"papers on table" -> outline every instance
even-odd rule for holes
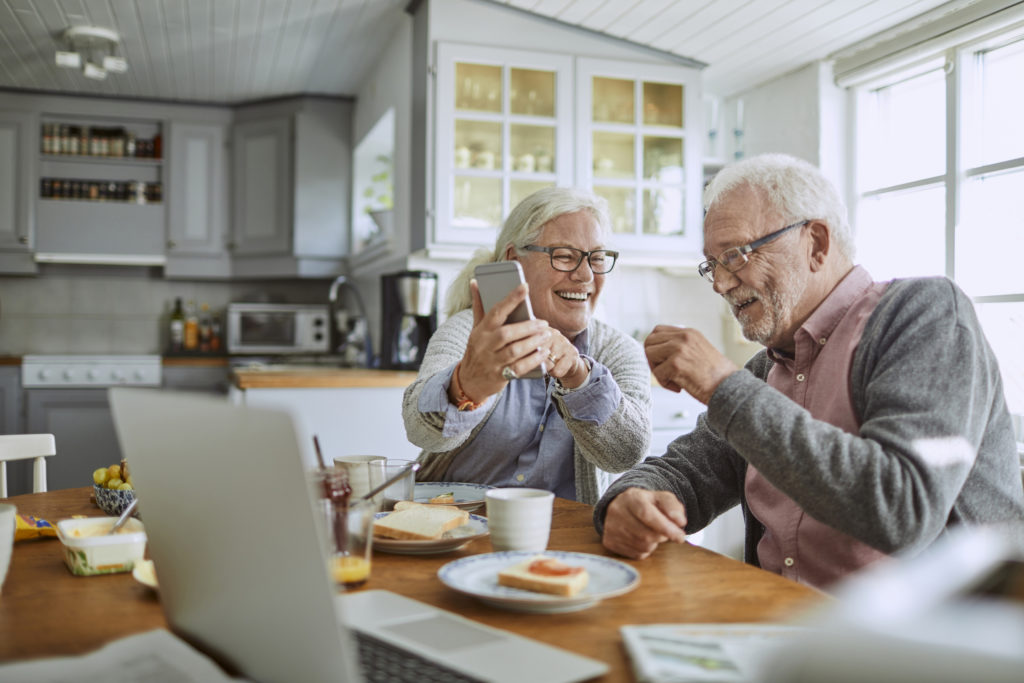
[[[800,627],[775,624],[707,624],[660,624],[623,626],[620,630],[632,663],[636,680],[640,683],[665,683],[738,682],[755,680],[764,658],[805,631]]]
[[[80,656],[45,658],[0,666],[0,679],[6,683],[47,683],[72,680],[81,683],[135,683],[139,681],[150,683],[215,683],[223,681],[239,682],[244,680],[229,677],[208,657],[165,629],[157,629],[116,640],[93,652]]]

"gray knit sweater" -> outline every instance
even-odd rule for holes
[[[623,472],[639,462],[648,452],[651,434],[651,409],[650,374],[642,348],[637,341],[606,324],[592,319],[588,327],[589,348],[586,355],[608,369],[622,394],[622,399],[610,418],[599,424],[592,421],[574,419],[567,397],[554,393],[557,410],[573,437],[576,500],[594,504],[614,478],[610,473]],[[423,449],[419,459],[424,466],[417,478],[423,480],[435,480],[441,477],[456,456],[495,414],[495,409],[504,396],[504,389],[490,404],[487,415],[475,428],[446,438],[443,434],[445,414],[438,412],[421,412],[418,407],[420,395],[428,379],[438,373],[447,372],[462,358],[473,324],[472,310],[464,310],[446,320],[431,338],[416,381],[405,390],[403,401],[403,416],[408,440]]]
[[[772,363],[763,350],[719,385],[695,431],[672,441],[664,457],[648,459],[613,483],[595,509],[594,521],[600,533],[609,501],[628,487],[673,491],[686,506],[688,533],[696,532],[736,504],[742,505],[746,524],[745,559],[757,565],[756,546],[765,530],[750,513],[743,495],[748,462],[812,517],[883,552],[915,554],[928,546],[953,525],[1007,523],[1024,539],[1024,495],[1012,426],[996,360],[984,336],[969,298],[947,278],[897,280],[889,286],[867,322],[851,366],[849,388],[860,425],[859,434],[851,434],[818,419],[764,382]]]

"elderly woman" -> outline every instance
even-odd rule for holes
[[[609,220],[605,201],[587,191],[549,187],[526,197],[509,215],[493,250],[481,250],[466,266],[449,289],[448,317],[430,340],[417,380],[404,392],[403,413],[408,439],[422,449],[420,479],[548,489],[563,498],[595,503],[615,473],[629,469],[646,455],[650,438],[650,374],[641,346],[633,338],[592,318],[595,305],[619,254],[606,248]],[[526,282],[485,314],[472,272],[480,263],[519,260]],[[505,324],[507,316],[528,295],[536,320]],[[547,375],[534,380],[523,376],[543,364]]]

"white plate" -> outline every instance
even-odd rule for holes
[[[429,503],[430,499],[445,493],[453,493],[455,499],[454,506],[470,511],[484,507],[486,491],[493,488],[492,486],[472,483],[442,482],[416,482],[414,492],[414,502]]]
[[[136,562],[132,571],[132,575],[136,580],[152,589],[158,588],[154,565],[152,560],[141,560]]]
[[[487,518],[471,514],[468,522],[457,528],[448,531],[438,540],[423,540],[391,539],[374,536],[372,549],[395,554],[420,555],[438,554],[455,550],[475,539],[488,535]],[[375,519],[379,519],[388,515],[387,511],[375,514]]]
[[[565,597],[540,593],[499,585],[497,575],[500,570],[539,554],[525,551],[510,551],[476,555],[449,562],[437,570],[440,580],[454,590],[471,595],[490,605],[516,611],[540,613],[553,613],[575,611],[592,607],[602,600],[631,591],[639,584],[639,572],[625,563],[599,555],[549,550],[542,555],[555,558],[570,565],[584,567],[590,576],[588,584],[577,596]]]

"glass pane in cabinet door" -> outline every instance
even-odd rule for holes
[[[500,226],[502,221],[502,192],[500,179],[472,177],[456,175],[454,179],[453,216],[452,225],[456,227],[469,228],[495,228]]]
[[[510,210],[516,206],[525,198],[531,194],[543,188],[554,187],[555,183],[551,182],[516,180],[510,181]]]
[[[683,107],[683,85],[674,84],[643,82],[643,113],[645,125],[668,126],[682,128],[684,124]]]
[[[611,217],[612,229],[614,233],[629,234],[635,234],[635,189],[627,188],[595,185],[593,189],[595,193],[607,200]]]
[[[593,137],[593,154],[594,178],[604,178],[633,179],[635,175],[634,152],[634,144],[635,136],[630,134],[599,132],[594,132]]]
[[[619,123],[627,123],[631,124],[635,122],[634,81],[630,80],[601,77],[594,77],[592,95],[592,114],[594,122]]]
[[[643,156],[644,178],[665,183],[682,184],[684,180],[683,153],[683,141],[679,138],[644,136],[643,141]]]
[[[513,170],[518,172],[533,173],[550,173],[554,171],[555,131],[553,126],[542,126],[510,124],[510,150]]]
[[[485,122],[455,119],[455,137],[454,164],[456,168],[478,168],[486,170],[501,169],[503,165],[502,146],[502,133],[501,124],[496,122]]]
[[[643,190],[643,233],[650,235],[683,235],[683,211],[684,203],[682,187],[663,187]]]
[[[550,117],[555,117],[555,72],[546,71],[510,68],[510,114]]]
[[[502,112],[502,70],[500,66],[493,66],[458,62],[455,66],[456,77],[455,82],[455,107],[459,110],[477,111],[497,113]]]

